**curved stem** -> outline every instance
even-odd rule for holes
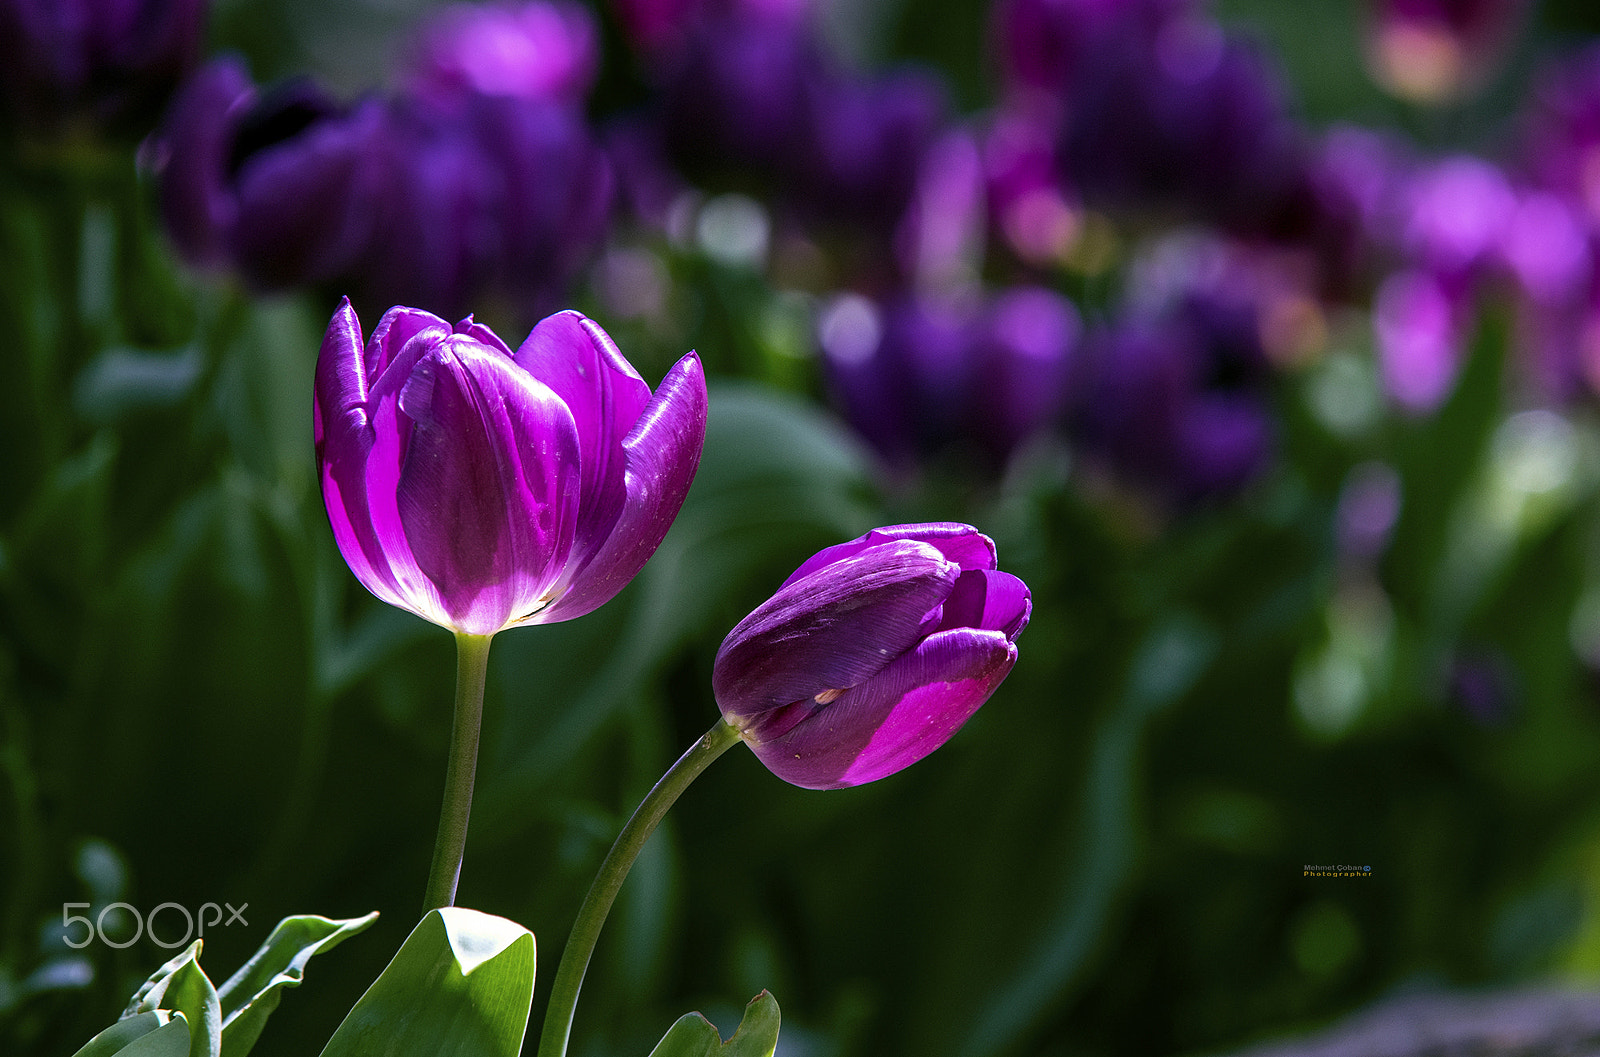
[[[452,731],[441,815],[425,896],[424,912],[453,905],[464,851],[473,792],[488,658],[492,636],[458,633],[457,638],[457,680]]]
[[[581,906],[555,976],[536,1057],[565,1057],[581,986],[601,928],[631,866],[665,814],[679,796],[708,765],[740,739],[738,731],[721,718],[666,773],[647,794],[623,828],[602,864]]]

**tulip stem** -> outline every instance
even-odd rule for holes
[[[458,633],[457,638],[457,678],[452,730],[442,808],[425,896],[424,912],[453,905],[464,852],[475,778],[487,666],[492,636]]]
[[[581,985],[604,921],[630,869],[657,826],[678,797],[710,763],[741,739],[737,730],[721,719],[680,757],[648,793],[622,829],[600,867],[575,920],[554,979],[537,1057],[565,1057]]]

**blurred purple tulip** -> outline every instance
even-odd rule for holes
[[[857,294],[838,299],[823,315],[819,338],[831,386],[848,420],[894,466],[906,470],[917,458],[951,446],[966,446],[1000,462],[1027,439],[1056,425],[1068,400],[1081,330],[1080,317],[1071,301],[1043,287],[1009,288],[980,303],[906,295],[882,310]]]
[[[863,784],[894,774],[939,748],[977,711],[1011,670],[1017,656],[1015,641],[1031,614],[1031,593],[1021,580],[997,569],[993,541],[967,525],[940,523],[879,528],[851,542],[825,549],[803,563],[775,593],[732,630],[715,657],[712,686],[720,709],[764,764],[781,779],[805,788],[839,788]]]
[[[936,141],[949,112],[944,83],[930,71],[903,67],[873,78],[851,74],[828,52],[803,18],[746,4],[695,19],[684,44],[660,60],[656,74],[662,86],[660,119],[665,150],[672,161],[696,180],[747,191],[752,188],[780,196],[814,222],[838,222],[887,234],[905,210],[914,191],[922,156]]]
[[[381,173],[374,163],[385,123],[381,107],[370,99],[345,110],[307,79],[293,80],[265,93],[258,92],[240,61],[223,57],[203,67],[183,86],[146,155],[160,180],[161,207],[168,231],[181,254],[202,267],[235,267],[253,285],[266,290],[329,280],[354,267],[365,250],[378,214]]]
[[[314,284],[341,287],[363,304],[427,303],[455,316],[477,300],[499,297],[529,318],[554,306],[604,238],[613,192],[610,166],[576,107],[563,102],[463,90],[446,100],[403,94],[340,106],[304,78],[259,93],[238,60],[220,59],[201,69],[184,87],[144,157],[159,178],[164,221],[179,251],[195,265],[235,270],[255,289],[274,290]]]
[[[579,107],[593,85],[599,64],[599,32],[591,9],[568,0],[505,0],[482,4],[455,3],[437,10],[416,30],[405,76],[408,92],[443,102],[470,93],[557,102]]]
[[[791,21],[743,15],[700,22],[682,50],[673,54],[662,74],[662,124],[667,148],[674,160],[695,175],[721,176],[749,169],[769,180],[798,170],[809,135],[809,88],[821,75],[824,63],[820,50],[801,28]]]
[[[1068,92],[1068,106],[1057,146],[1062,177],[1092,206],[1124,210],[1179,207],[1237,233],[1292,239],[1317,226],[1311,171],[1312,156],[1300,126],[1291,118],[1281,77],[1262,51],[1202,17],[1187,14],[1167,20],[1155,33],[1127,30],[1105,40],[1084,58]]]
[[[1244,378],[1233,378],[1224,361],[1214,356],[1188,327],[1174,321],[1132,320],[1097,333],[1087,344],[1088,374],[1072,433],[1087,457],[1105,465],[1114,475],[1185,502],[1236,491],[1263,469],[1271,450],[1274,431],[1264,396]]]
[[[671,369],[654,395],[599,326],[575,312],[562,312],[541,321],[514,354],[489,328],[468,318],[455,326],[418,309],[395,307],[385,314],[363,350],[360,322],[347,299],[330,322],[317,364],[314,398],[314,436],[325,503],[338,546],[355,575],[376,597],[458,632],[487,636],[508,627],[562,621],[583,615],[609,600],[637,574],[661,541],[684,500],[699,460],[706,423],[706,392],[699,358],[691,351]]]
[[[982,264],[987,207],[985,174],[979,145],[972,133],[962,129],[950,131],[924,153],[911,202],[896,231],[895,247],[901,271],[918,289],[955,290],[975,284]]]
[[[902,67],[871,80],[838,75],[815,77],[809,85],[804,144],[791,183],[794,196],[817,218],[887,228],[901,215],[911,200],[924,156],[938,139],[950,112],[943,82],[931,71]]]
[[[199,58],[208,0],[0,0],[0,94],[15,123],[37,135],[62,134],[81,124],[135,139],[145,134],[173,89]]]
[[[1508,225],[1502,250],[1508,269],[1516,280],[1518,337],[1524,361],[1541,394],[1562,402],[1586,393],[1600,393],[1600,234],[1585,225],[1581,204],[1547,191],[1530,191],[1522,197],[1512,222]]]
[[[1555,193],[1577,203],[1592,227],[1600,227],[1600,183],[1595,158],[1600,155],[1600,44],[1592,43],[1542,71],[1528,105],[1519,150],[1521,166],[1535,187]]]
[[[1196,6],[1193,0],[1002,0],[992,8],[991,34],[1005,85],[1010,92],[1049,97],[1068,91],[1081,66],[1098,50],[1124,32],[1152,35],[1170,18]]]
[[[1139,298],[1120,318],[1101,327],[1085,340],[1081,379],[1076,386],[1070,433],[1087,459],[1115,477],[1182,504],[1237,491],[1264,468],[1273,452],[1275,432],[1267,391],[1273,361],[1314,353],[1315,313],[1304,291],[1285,281],[1285,269],[1277,256],[1259,259],[1226,243],[1176,239],[1139,261],[1130,284]],[[1297,333],[1296,319],[1307,311],[1309,335]]]
[[[1385,278],[1375,298],[1373,317],[1380,371],[1385,390],[1398,405],[1413,414],[1435,411],[1450,393],[1464,355],[1473,306],[1465,290],[1438,275],[1418,270],[1403,270]]]
[[[1439,103],[1454,99],[1482,81],[1506,47],[1526,4],[1526,0],[1371,0],[1367,36],[1368,63],[1376,80],[1395,95],[1420,103]]]
[[[1493,265],[1518,202],[1505,175],[1498,167],[1483,159],[1459,154],[1422,167],[1412,174],[1402,191],[1403,220],[1401,250],[1412,263],[1453,276],[1465,276]]]

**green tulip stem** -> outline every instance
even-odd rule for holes
[[[457,678],[452,729],[443,802],[425,897],[424,913],[454,904],[467,835],[479,742],[486,674],[492,636],[457,632]]]
[[[583,979],[605,920],[628,873],[652,833],[678,797],[710,763],[741,739],[737,730],[721,719],[680,757],[648,793],[622,829],[600,867],[578,913],[555,975],[537,1057],[565,1057]]]

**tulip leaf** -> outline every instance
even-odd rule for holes
[[[363,917],[351,919],[331,919],[315,915],[294,916],[283,919],[251,958],[217,990],[222,1020],[222,1051],[225,1057],[244,1057],[254,1045],[271,1013],[278,1007],[284,988],[301,985],[305,965],[311,957],[368,928],[379,915],[374,912]]]
[[[145,1034],[115,1052],[115,1057],[187,1057],[192,1051],[192,1042],[188,1023],[183,1013],[174,1011],[165,1024]]]
[[[677,1020],[651,1053],[650,1057],[774,1057],[779,1032],[780,1016],[778,1004],[770,993],[763,991],[747,1005],[740,1024],[731,1038],[723,1042],[716,1028],[699,1013],[686,1014]]]
[[[219,1057],[221,1048],[221,1016],[217,992],[199,965],[198,959],[204,941],[197,939],[182,953],[165,963],[136,992],[123,1016],[127,1018],[158,1010],[182,1013],[188,1022],[188,1057]]]
[[[322,1057],[379,1057],[392,1054],[427,1054],[431,1057],[517,1057],[526,1029],[534,985],[536,945],[532,932],[507,919],[464,908],[448,907],[427,913],[386,968],[349,1013],[323,1051]]]
[[[187,1023],[181,1013],[175,1014],[162,1010],[153,1010],[147,1012],[125,1017],[99,1033],[79,1050],[73,1057],[113,1057],[117,1055],[144,1054],[148,1057],[158,1054],[182,1057],[188,1053],[189,1043]],[[133,1049],[133,1044],[143,1039],[153,1039],[138,1050]]]
[[[718,1052],[721,1047],[721,1038],[715,1026],[697,1011],[682,1015],[671,1027],[651,1052],[650,1057],[707,1057]]]

